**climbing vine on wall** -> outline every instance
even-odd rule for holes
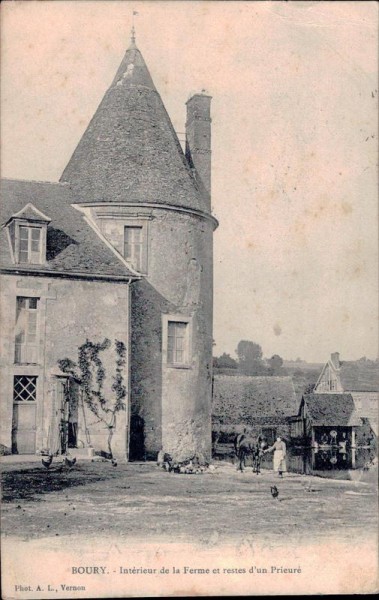
[[[77,364],[68,357],[57,362],[63,372],[74,377],[79,382],[82,392],[84,402],[92,413],[108,428],[108,451],[113,461],[112,440],[114,431],[116,427],[116,419],[117,413],[126,408],[125,400],[127,393],[123,373],[126,362],[126,345],[121,341],[115,339],[114,348],[116,357],[114,374],[111,389],[114,395],[110,398],[104,394],[104,386],[107,375],[101,356],[103,352],[111,348],[111,341],[106,338],[98,344],[87,339],[78,349],[78,360]]]

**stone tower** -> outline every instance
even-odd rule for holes
[[[126,452],[130,459],[154,458],[161,448],[179,461],[199,451],[209,459],[211,452],[211,410],[213,290],[213,232],[218,222],[210,215],[210,96],[196,95],[187,103],[187,147],[185,155],[141,54],[133,39],[110,86],[61,177],[61,181],[69,182],[77,200],[91,221],[142,277],[132,287],[131,329],[132,333],[130,348],[131,380],[130,400],[131,414],[129,442]]]

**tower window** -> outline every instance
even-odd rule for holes
[[[38,313],[38,298],[30,297],[17,297],[16,304],[15,348],[15,363],[34,364],[38,363],[37,319]]]
[[[192,338],[192,317],[178,314],[172,315],[163,314],[162,317],[162,330],[163,336],[162,345],[163,363],[170,367],[185,368],[187,369],[191,367],[192,358],[191,354]]]
[[[125,226],[124,231],[124,258],[138,271],[142,270],[143,239],[142,230],[142,226]]]
[[[188,323],[169,321],[168,324],[168,333],[167,356],[167,362],[173,364],[186,364],[188,361],[188,353],[187,349],[188,343],[187,341],[188,337]]]

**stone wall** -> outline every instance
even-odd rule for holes
[[[150,256],[147,281],[136,285],[142,293],[133,305],[133,317],[144,311],[146,297],[150,298],[150,319],[154,319],[157,325],[155,331],[149,335],[149,327],[142,323],[143,334],[142,339],[154,336],[153,345],[146,343],[136,345],[136,355],[142,364],[136,374],[149,390],[145,397],[145,411],[149,412],[149,408],[154,402],[155,391],[146,372],[150,365],[156,361],[156,369],[161,371],[162,448],[180,460],[197,451],[210,458],[211,448],[211,426],[212,334],[213,286],[212,259],[212,245],[213,223],[190,214],[156,210],[150,226]],[[189,368],[183,369],[168,366],[162,351],[162,315],[180,315],[191,318],[191,343]],[[133,385],[132,398],[139,394]],[[154,450],[158,449],[159,438],[156,438]],[[136,322],[132,319],[132,332]],[[147,437],[147,450],[151,442]]]
[[[146,277],[133,285],[131,308],[131,409],[133,414],[140,417],[144,430],[144,455],[139,458],[155,458],[160,448],[181,460],[199,451],[210,459],[211,448],[212,325],[213,295],[212,250],[213,221],[189,211],[151,207],[134,207],[125,205],[117,207],[117,213],[110,207],[93,207],[93,214],[111,243],[122,253],[123,229],[126,223],[148,219],[146,249]],[[169,315],[191,319],[191,337],[190,361],[186,368],[168,366],[163,350],[164,343],[162,322]]]
[[[58,360],[67,357],[75,361],[78,356],[78,347],[88,339],[92,341],[101,341],[106,337],[113,341],[118,338],[128,346],[129,298],[129,288],[127,284],[51,277],[25,277],[8,275],[3,277],[2,287],[1,311],[3,318],[3,330],[1,350],[2,389],[1,410],[1,443],[7,447],[11,446],[12,415],[13,407],[13,379],[15,375],[37,375],[37,423],[36,442],[37,450],[45,447],[52,435],[50,430],[52,422],[56,422],[57,400],[56,388],[58,369]],[[16,296],[31,296],[39,298],[38,321],[39,343],[39,359],[37,365],[14,365],[14,330],[16,314]],[[121,457],[127,457],[128,431],[128,410],[119,414],[114,440],[115,454]],[[87,411],[86,419],[92,445],[98,450],[106,450],[107,429],[95,423],[96,419],[93,414]],[[104,363],[107,374],[114,374],[115,358],[113,350],[104,354]],[[79,416],[79,438],[85,443],[83,416]],[[112,382],[108,377],[104,391],[109,394]],[[129,388],[128,375],[129,366],[127,362],[125,370],[126,383]]]

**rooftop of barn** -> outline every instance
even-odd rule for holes
[[[298,403],[291,377],[259,376],[248,376],[240,375],[232,377],[225,375],[216,374],[214,378],[213,399],[213,419],[221,423],[229,424],[247,422],[252,418],[271,417],[281,418],[296,415],[298,411]]]

